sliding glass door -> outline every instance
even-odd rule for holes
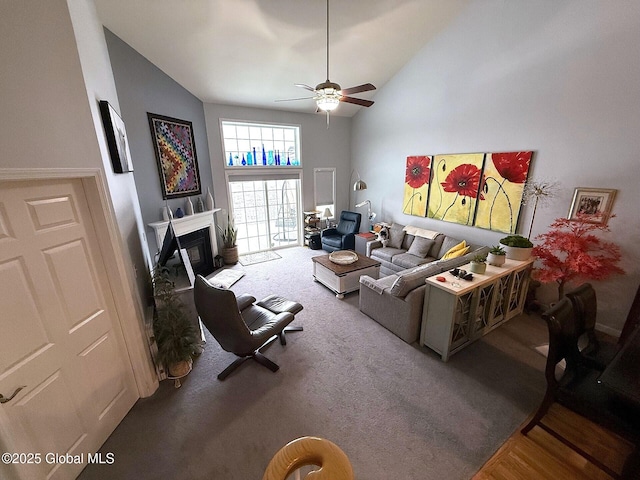
[[[264,175],[259,178],[246,175],[232,175],[228,176],[231,210],[238,231],[237,242],[239,254],[253,253],[287,246],[300,245],[300,180],[298,174],[290,175]]]

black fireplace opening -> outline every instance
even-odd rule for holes
[[[189,258],[195,276],[199,274],[205,276],[215,271],[213,255],[211,249],[210,228],[204,228],[184,235],[179,237],[179,243],[181,248],[185,249]]]

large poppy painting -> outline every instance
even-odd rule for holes
[[[403,203],[403,213],[413,215],[424,217],[426,216],[432,157],[428,156],[407,156]]]
[[[495,231],[507,233],[515,233],[516,231],[524,187],[527,180],[532,154],[531,150],[523,152],[491,153],[486,154],[484,170],[484,181],[482,191],[483,200],[479,202],[476,215],[475,226]]]
[[[476,207],[476,202],[485,200],[483,192],[484,183],[482,170],[485,153],[473,153],[471,154],[445,155],[437,155],[433,157],[431,182],[427,214],[429,218],[468,225],[473,225]]]

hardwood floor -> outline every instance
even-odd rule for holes
[[[548,480],[565,479],[610,480],[611,477],[538,426],[535,426],[527,436],[520,434],[520,427],[478,472],[471,480]],[[632,444],[558,404],[554,404],[545,417],[545,423],[553,429],[616,472],[620,472],[626,459],[633,449]]]

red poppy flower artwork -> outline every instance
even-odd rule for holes
[[[516,183],[520,184],[525,183],[527,178],[532,154],[531,150],[526,152],[492,153],[492,159],[493,163],[500,176],[512,183]]]
[[[533,151],[489,153],[485,162],[484,173],[486,180],[482,190],[489,201],[479,204],[476,216],[475,225],[481,228],[508,233],[515,233],[517,226],[524,187],[527,180]]]
[[[403,206],[403,213],[413,215],[424,217],[426,213],[429,185],[431,173],[431,167],[432,158],[429,156],[407,156],[406,167]]]
[[[441,184],[445,192],[449,192],[458,193],[459,195],[474,198],[478,198],[478,194],[481,200],[484,200],[484,197],[480,191],[481,183],[481,170],[476,166],[469,164],[462,164],[452,170]]]
[[[476,203],[484,200],[484,188],[485,184],[483,171],[484,153],[469,153],[465,154],[438,155],[434,156],[432,164],[432,177],[430,189],[430,194],[427,217],[467,225],[473,225],[476,208]]]
[[[428,183],[430,178],[430,165],[431,159],[427,156],[409,156],[407,158],[405,182],[412,188],[419,188]]]

